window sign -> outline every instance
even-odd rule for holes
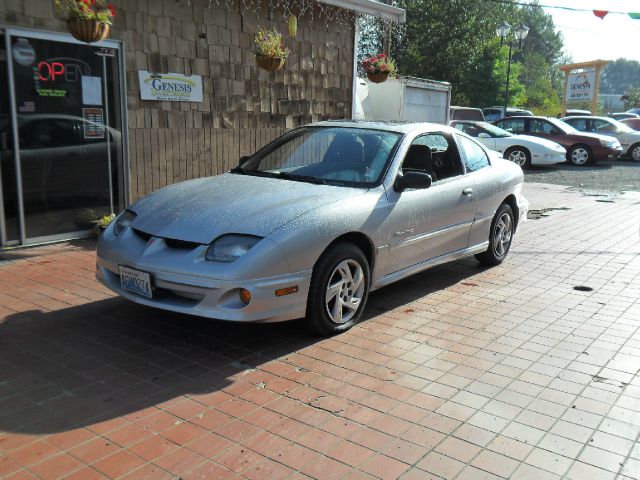
[[[152,73],[146,71],[138,70],[141,100],[148,100],[183,101],[194,102],[202,102],[203,94],[202,81],[202,77],[198,75],[185,75],[177,73],[168,73],[164,74]]]
[[[82,78],[82,96],[84,105],[102,105],[102,87],[101,83],[102,79],[100,77],[83,75]]]

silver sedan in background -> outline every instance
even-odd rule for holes
[[[187,181],[163,188],[129,206],[100,236],[97,251],[97,278],[118,294],[141,304],[187,314],[234,321],[269,322],[303,318],[315,333],[332,334],[347,330],[361,318],[369,292],[438,264],[473,255],[483,264],[496,265],[506,259],[517,224],[526,216],[527,203],[522,194],[523,174],[519,166],[502,159],[459,130],[439,125],[344,122],[323,122],[292,130],[269,144],[224,175]]]

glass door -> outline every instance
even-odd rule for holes
[[[122,93],[118,44],[108,47],[83,44],[51,36],[11,32],[7,42],[11,52],[7,56],[11,95],[2,97],[13,99],[9,123],[17,134],[18,142],[13,142],[15,152],[7,149],[7,155],[17,159],[17,172],[12,172],[3,156],[3,193],[7,239],[15,237],[12,220],[18,214],[18,231],[21,243],[33,243],[77,236],[92,230],[98,217],[123,209],[124,174],[122,127]],[[12,137],[11,131],[5,136]]]
[[[7,38],[0,31],[0,246],[8,246],[18,244],[20,240],[18,202],[15,194],[17,182],[13,143],[11,116],[6,47]]]

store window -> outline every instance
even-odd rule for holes
[[[24,32],[7,30],[8,39],[1,46],[9,45],[9,52],[4,48],[0,60],[5,59],[0,68],[1,83],[8,86],[2,97],[9,100],[0,106],[0,140],[4,146],[2,153],[2,186],[4,233],[3,244],[31,243],[65,235],[71,236],[91,230],[100,216],[120,210],[124,205],[124,147],[122,141],[123,117],[119,43],[107,42],[98,46],[69,42],[59,35],[36,35]],[[13,134],[17,130],[19,142],[13,142]]]

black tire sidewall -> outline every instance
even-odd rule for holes
[[[314,267],[307,302],[307,313],[306,318],[309,328],[315,333],[323,335],[331,335],[343,332],[349,329],[358,322],[366,306],[370,287],[370,265],[361,249],[350,243],[340,242],[328,248],[321,256]],[[363,270],[365,285],[361,303],[355,314],[349,321],[342,324],[337,324],[332,321],[327,312],[325,299],[327,286],[331,276],[337,266],[345,260],[352,260],[358,262]]]
[[[515,231],[515,219],[513,210],[509,204],[503,202],[497,210],[491,223],[489,238],[489,245],[486,251],[481,254],[476,255],[476,259],[481,263],[485,265],[494,266],[501,264],[506,258],[508,256]],[[501,257],[496,256],[494,246],[494,230],[497,222],[504,212],[509,212],[511,219],[511,240],[505,254]]]

